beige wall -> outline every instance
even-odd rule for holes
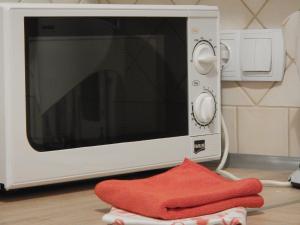
[[[288,20],[283,24],[285,18],[290,14],[300,9],[300,0],[189,0],[0,0],[0,2],[48,2],[79,3],[125,3],[132,4],[136,3],[141,4],[199,4],[218,5],[221,12],[221,28],[226,29],[249,29],[274,28],[283,27],[285,35],[287,51],[286,58],[286,70],[283,82],[223,82],[223,88],[222,92],[223,102],[223,112],[229,128],[230,136],[231,152],[284,156],[300,156],[300,74],[297,73],[297,69],[295,63],[295,31],[297,31],[294,22]]]

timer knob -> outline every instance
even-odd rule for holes
[[[209,92],[207,90],[206,92],[202,92],[196,99],[193,105],[193,116],[197,123],[203,126],[210,124],[214,117],[216,112],[216,105],[214,96]]]
[[[200,41],[195,47],[193,53],[193,63],[196,69],[200,74],[205,75],[209,73],[212,69],[213,68],[215,63],[217,60],[217,58],[215,54],[213,46],[207,41]]]

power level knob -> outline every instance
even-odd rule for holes
[[[197,123],[203,126],[210,124],[214,117],[216,112],[216,104],[214,96],[209,92],[207,91],[205,92],[203,92],[198,96],[193,104],[193,116]]]
[[[195,47],[193,53],[193,63],[196,69],[200,74],[205,75],[209,73],[212,69],[214,67],[215,63],[217,60],[213,47],[208,41],[200,41]]]

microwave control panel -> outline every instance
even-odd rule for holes
[[[188,23],[188,62],[189,74],[188,78],[189,98],[189,130],[190,136],[206,135],[220,133],[220,77],[219,52],[218,19],[213,17],[208,17],[206,18],[189,18]]]

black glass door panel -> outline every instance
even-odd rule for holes
[[[187,59],[186,18],[122,18],[52,17],[27,17],[25,21],[26,67],[27,133],[31,145],[38,151],[46,151],[151,139],[188,135],[187,108]]]

